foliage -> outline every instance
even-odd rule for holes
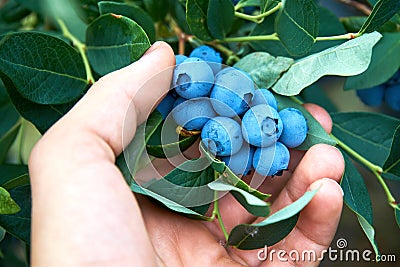
[[[299,149],[307,150],[313,145],[321,143],[339,146],[345,156],[346,168],[341,184],[346,205],[353,211],[377,254],[371,201],[363,178],[354,165],[355,160],[373,173],[385,191],[389,205],[393,207],[396,221],[400,222],[400,209],[384,179],[400,181],[400,119],[377,113],[342,112],[332,113],[334,127],[331,135],[327,134],[319,123],[301,106],[302,100],[317,99],[330,110],[334,109],[326,95],[313,84],[326,75],[349,76],[343,88],[349,90],[368,88],[385,82],[400,68],[400,2],[387,0],[371,1],[369,16],[340,18],[313,0],[241,0],[235,5],[229,0],[128,0],[124,1],[72,0],[53,1],[43,0],[8,0],[0,9],[0,76],[3,82],[0,88],[0,227],[29,245],[30,221],[30,198],[29,179],[25,162],[9,163],[7,159],[9,149],[23,134],[23,120],[31,121],[42,134],[74,106],[96,80],[139,59],[155,40],[168,41],[177,53],[188,54],[192,48],[202,44],[210,45],[223,54],[226,63],[247,71],[258,86],[272,89],[276,95],[280,109],[291,107],[299,108],[308,120],[309,131],[306,141]],[[162,144],[158,133],[163,120],[156,110],[144,124],[138,127],[136,137],[118,158],[116,163],[134,192],[153,198],[171,210],[193,218],[210,221],[218,218],[228,245],[242,249],[255,249],[274,244],[290,233],[297,221],[299,214],[317,192],[308,192],[294,203],[271,215],[267,200],[269,195],[251,187],[231,172],[225,164],[203,149],[205,157],[185,162],[160,180],[154,180],[139,185],[135,178],[137,170],[152,158],[143,159],[146,151],[161,158],[168,149],[185,149],[197,140],[196,135],[179,137],[175,143]],[[236,226],[230,233],[226,232],[218,208],[218,195],[222,192],[231,194],[251,214],[266,218],[258,224]],[[245,14],[244,7],[256,7],[252,14]],[[214,201],[212,217],[205,214]],[[187,200],[200,200],[195,204]],[[202,170],[189,171],[194,168]]]

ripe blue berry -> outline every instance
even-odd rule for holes
[[[223,70],[216,75],[215,85],[211,92],[210,98],[216,100],[211,102],[216,112],[222,116],[233,117],[239,115],[241,115],[247,111],[255,90],[253,81],[245,74],[241,71],[234,68],[228,68]]]
[[[188,58],[176,67],[174,72],[173,79],[173,86],[177,88],[175,88],[177,94],[187,99],[198,97],[208,96],[210,92],[214,82],[214,77],[213,72],[207,63],[200,59],[196,58]]]
[[[388,105],[390,107],[394,110],[396,111],[400,111],[400,84],[396,84],[398,85],[393,85],[387,88],[385,92],[385,101]]]
[[[176,107],[172,111],[172,115],[177,124],[183,127],[188,130],[201,130],[206,122],[211,118],[215,117],[216,115],[208,98],[196,98],[188,100],[181,102],[183,100],[178,100],[182,103],[177,103]]]
[[[175,55],[176,63],[176,65],[178,65],[182,63],[182,62],[188,58],[187,56],[183,55]]]
[[[380,85],[367,89],[357,90],[357,94],[360,99],[365,105],[372,106],[372,107],[381,105],[383,101],[385,92],[385,87],[384,85]]]
[[[281,175],[282,171],[287,169],[289,163],[290,155],[289,151],[285,145],[279,142],[271,146],[267,147],[257,148],[254,154],[253,162],[253,166],[256,172],[264,176]]]
[[[214,153],[218,156],[225,156],[232,155],[238,152],[242,146],[243,142],[240,126],[236,121],[230,118],[224,117],[216,117],[209,120],[204,126],[201,133],[201,138],[203,143],[210,152]]]
[[[173,106],[175,102],[176,101],[174,97],[169,94],[168,93],[158,105],[156,109],[160,112],[164,120],[166,118],[173,108]]]
[[[230,156],[222,157],[221,158],[233,173],[237,175],[244,175],[248,174],[252,167],[254,152],[255,152],[255,148],[246,143],[243,143],[242,148],[235,154]]]
[[[287,108],[280,111],[279,114],[281,118],[283,125],[283,130],[281,135],[279,141],[288,147],[293,148],[298,146],[302,144],[306,138],[308,130],[306,118],[303,115],[298,109],[292,108]]]
[[[250,144],[259,147],[265,147],[273,145],[279,138],[282,132],[283,128],[282,121],[278,113],[275,109],[270,106],[265,104],[261,104],[253,107],[247,111],[243,117],[242,122],[242,131],[244,139]]]
[[[214,73],[214,74],[218,72],[221,68],[222,58],[218,52],[217,52],[212,48],[208,46],[204,45],[203,45],[196,48],[191,52],[190,57],[194,57],[199,58],[207,62],[210,66]]]
[[[278,109],[278,105],[274,95],[268,90],[266,89],[256,89],[254,95],[252,99],[251,106],[254,106],[262,104],[266,104],[272,107],[277,110]]]

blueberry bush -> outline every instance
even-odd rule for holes
[[[241,176],[256,172],[264,177],[281,175],[287,168],[290,155],[288,148],[306,150],[319,143],[337,146],[345,157],[346,168],[341,183],[347,207],[354,212],[375,253],[380,255],[375,235],[371,200],[364,179],[358,170],[361,165],[376,177],[394,214],[387,214],[387,220],[395,220],[400,227],[400,207],[387,182],[400,182],[400,119],[384,112],[338,111],[325,91],[319,88],[318,80],[324,76],[347,76],[343,90],[357,90],[357,94],[364,103],[371,106],[386,105],[395,111],[400,111],[400,0],[340,1],[358,10],[360,15],[340,18],[316,0],[120,0],[109,1],[88,0],[0,0],[0,117],[0,238],[10,234],[30,246],[30,188],[24,141],[30,122],[42,135],[74,106],[96,80],[139,59],[156,40],[163,40],[170,44],[177,54],[171,89],[144,124],[138,127],[136,136],[116,162],[133,192],[153,198],[166,208],[194,219],[211,221],[217,219],[226,238],[225,245],[247,250],[274,244],[286,236],[294,227],[301,211],[317,191],[310,191],[291,205],[271,215],[268,200],[270,195],[243,181]],[[169,158],[187,149],[199,139],[203,157],[188,160],[160,179],[139,183],[134,174],[155,158]],[[218,209],[218,195],[222,192],[231,194],[248,212],[266,219],[254,225],[238,225],[228,234]],[[332,133],[328,134],[301,104],[315,101],[329,111],[333,121]]]

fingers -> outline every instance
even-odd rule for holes
[[[83,131],[93,133],[101,138],[105,140],[115,154],[119,154],[122,150],[132,139],[135,133],[136,126],[144,122],[154,106],[169,89],[174,65],[175,61],[174,55],[172,49],[166,44],[162,42],[157,42],[152,46],[140,60],[122,69],[106,75],[93,85],[87,93],[77,105],[58,123],[59,127],[65,129],[66,125],[73,125],[75,131],[71,131],[70,134],[78,133],[77,128],[81,127]],[[124,134],[124,145],[121,141]]]

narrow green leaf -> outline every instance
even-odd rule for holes
[[[34,103],[21,96],[15,87],[13,83],[9,78],[5,76],[1,76],[5,85],[12,102],[20,114],[27,120],[33,123],[38,130],[43,134],[45,132],[57,121],[65,114],[71,109],[75,102],[70,103],[66,104],[54,105],[45,105]]]
[[[336,137],[349,146],[363,157],[375,164],[379,166],[383,166],[389,155],[392,144],[393,137],[400,124],[400,120],[395,118],[378,113],[358,112],[350,112],[346,113],[335,113],[331,114],[333,121],[333,127],[332,132]]]
[[[155,42],[155,30],[154,23],[151,17],[142,9],[138,6],[132,3],[120,3],[112,1],[102,1],[98,3],[99,7],[100,14],[103,15],[108,13],[112,13],[125,16],[131,19],[140,25],[149,37],[150,42]]]
[[[288,206],[271,215],[266,219],[259,223],[251,225],[252,224],[241,224],[233,228],[229,236],[228,243],[230,245],[240,249],[247,250],[262,248],[266,246],[274,245],[288,235],[296,225],[300,211],[310,202],[317,192],[319,190],[314,190],[305,193],[303,196]]]
[[[208,29],[207,22],[207,15],[209,0],[187,0],[186,5],[186,19],[190,29],[194,35],[201,39],[205,41],[212,41],[213,39]]]
[[[251,187],[241,179],[234,174],[225,164],[225,163],[215,158],[206,150],[202,144],[201,143],[200,148],[200,149],[203,155],[205,155],[208,160],[211,161],[211,167],[217,172],[221,174],[224,180],[225,181],[234,186],[251,194],[263,201],[270,197],[270,195],[268,194],[263,193]]]
[[[143,159],[143,153],[145,150],[146,144],[151,136],[156,130],[158,126],[162,123],[162,116],[156,109],[149,117],[146,122],[137,127],[135,136],[131,143],[127,146],[122,154],[117,157],[116,163],[128,183],[131,184],[136,173],[139,162]]]
[[[209,0],[209,3],[207,13],[207,23],[209,31],[214,38],[218,39],[222,39],[226,37],[230,30],[234,19],[234,8],[233,4],[231,0]]]
[[[280,40],[286,48],[290,54],[297,55],[302,55],[311,50],[315,42],[315,38],[318,36],[319,26],[319,21],[318,6],[314,1],[306,0],[282,0],[283,5],[275,21],[275,28]]]
[[[8,95],[5,87],[3,83],[0,82],[0,117],[2,118],[0,121],[0,138],[4,136],[7,132],[9,132],[12,127],[17,123],[20,116],[12,103]]]
[[[238,62],[233,66],[247,72],[252,78],[259,88],[264,88],[268,89],[277,81],[284,72],[288,70],[293,63],[293,59],[284,57],[272,57],[269,53],[263,52],[255,52],[245,56]]]
[[[20,207],[18,205],[12,198],[7,190],[2,187],[0,187],[0,214],[12,214],[16,213],[20,211]]]
[[[289,70],[285,73],[282,76],[272,88],[276,93],[284,95],[295,95],[301,92],[301,90],[312,84],[323,76],[328,75],[350,76],[359,74],[367,69],[371,59],[372,51],[373,46],[378,42],[382,35],[377,32],[374,32],[348,41],[336,47],[333,47],[299,60],[293,64]]]
[[[30,241],[31,217],[31,198],[30,185],[22,186],[10,190],[9,192],[12,198],[17,203],[21,210],[14,214],[4,214],[0,215],[0,226],[4,228],[8,233],[19,239],[29,245]]]
[[[400,9],[400,1],[386,0],[380,0],[375,4],[373,9],[367,20],[361,28],[359,32],[360,34],[373,32],[374,31],[391,19]]]
[[[373,51],[370,65],[366,71],[358,75],[347,78],[344,88],[345,90],[362,89],[370,88],[378,85],[382,84],[388,80],[397,72],[400,67],[400,45],[400,33],[383,33],[383,37],[376,45],[373,49]]]
[[[365,218],[359,215],[357,215],[357,218],[361,227],[366,235],[370,243],[374,250],[375,254],[376,255],[380,255],[380,254],[377,243],[375,239],[375,230],[373,226],[367,222]]]
[[[6,230],[4,228],[0,227],[0,242],[4,239],[6,232]]]
[[[245,191],[239,188],[237,188],[232,185],[227,183],[222,180],[217,180],[208,184],[208,187],[215,191],[222,192],[230,192],[235,198],[247,211],[255,216],[259,216],[264,217],[268,216],[270,212],[270,207],[269,209],[270,204],[265,202]]]
[[[20,127],[21,123],[19,122],[17,122],[11,129],[2,136],[0,136],[0,163],[4,162],[4,160],[5,160],[9,150],[18,134]],[[0,114],[1,116],[1,112]]]
[[[46,34],[35,32],[20,32],[7,35],[0,41],[0,71],[14,82],[15,87],[23,97],[32,102],[40,104],[64,104],[75,100],[79,98],[86,92],[87,84],[85,70],[82,59],[76,50],[58,38]]]
[[[139,59],[150,46],[149,40],[143,29],[135,22],[127,17],[111,14],[106,14],[99,17],[90,24],[87,29],[86,34],[87,52],[89,60],[95,72],[101,75],[104,75],[113,71],[124,67]]]
[[[2,187],[7,190],[11,190],[12,189],[20,186],[29,185],[30,183],[30,179],[28,174],[23,174],[23,175],[16,177],[15,178],[8,181],[9,182],[4,183]]]
[[[18,165],[2,164],[4,165],[0,165],[0,186],[5,188],[8,190],[12,189],[8,187],[7,188],[6,184],[14,180],[15,178],[23,176],[28,174],[28,167],[25,165]]]
[[[400,181],[400,126],[398,126],[393,136],[390,148],[390,152],[383,166],[383,173],[386,174],[390,174],[396,177],[396,180]]]
[[[307,136],[305,140],[297,149],[303,150],[307,150],[313,145],[322,143],[332,145],[336,145],[336,143],[326,132],[317,120],[301,105],[292,100],[291,98],[278,95],[275,95],[278,102],[278,109],[281,110],[289,107],[293,107],[301,111],[307,121],[308,131]]]
[[[273,0],[259,0],[260,13],[263,13],[270,9],[273,6],[274,2]]]
[[[202,158],[198,159],[189,160],[180,165],[173,170],[161,179],[154,179],[143,184],[141,186],[180,205],[195,211],[203,215],[206,213],[210,205],[214,199],[214,193],[207,185],[214,180],[214,171],[210,166],[210,161],[206,158]]]

